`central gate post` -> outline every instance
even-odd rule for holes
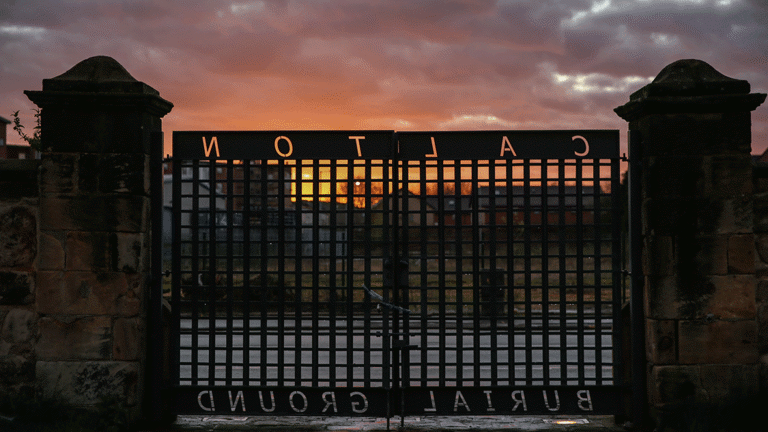
[[[706,63],[696,60],[680,60],[664,68],[653,82],[632,94],[628,103],[615,109],[618,115],[628,121],[631,136],[642,148],[642,160],[633,162],[642,172],[640,217],[642,221],[645,353],[632,352],[635,356],[644,354],[647,365],[647,399],[651,416],[662,431],[667,425],[678,429],[682,422],[705,424],[734,420],[741,408],[759,393],[759,373],[756,314],[755,248],[754,243],[750,113],[765,100],[765,94],[750,94],[749,83],[724,76]]]

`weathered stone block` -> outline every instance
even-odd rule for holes
[[[684,244],[685,239],[678,237],[676,247],[677,256],[675,262],[683,262],[687,259],[689,254],[694,257],[693,265],[696,271],[702,275],[724,275],[728,273],[728,237],[723,235],[710,235],[708,236],[696,236],[690,239],[689,244]]]
[[[32,383],[35,376],[35,362],[33,356],[18,354],[11,354],[9,355],[0,356],[0,383],[6,386],[15,386],[22,383]],[[5,391],[9,387],[4,387]]]
[[[41,214],[41,229],[49,230],[92,231],[97,232],[112,231],[127,232],[141,232],[146,229],[148,221],[149,198],[136,196],[77,196],[73,197],[40,197],[41,207],[47,210]]]
[[[138,364],[133,362],[97,361],[66,362],[62,361],[39,361],[36,366],[36,381],[38,393],[44,398],[58,398],[76,406],[92,406],[97,404],[105,398],[114,398],[125,401],[130,406],[137,404],[137,393],[139,382],[139,373]]]
[[[646,200],[644,204],[644,232],[664,236],[672,236],[684,231],[690,231],[694,230],[697,224],[697,210],[700,205],[704,205],[700,201],[689,197],[654,197]]]
[[[70,153],[56,153],[46,152],[41,156],[40,191],[44,194],[57,195],[72,194],[76,193],[77,177],[77,167],[79,155]]]
[[[66,249],[66,269],[71,270],[94,271],[107,271],[114,270],[111,257],[113,249],[116,249],[116,239],[113,233],[102,232],[67,232]]]
[[[79,187],[81,191],[107,193],[127,193],[140,195],[149,193],[148,175],[149,169],[145,170],[148,156],[142,153],[132,154],[88,154],[81,156],[79,170]]]
[[[36,345],[36,353],[40,360],[71,360],[75,359],[92,360],[110,360],[112,353],[112,318],[107,316],[97,316],[95,317],[65,318],[58,319],[50,317],[44,317],[39,320],[40,339]]]
[[[710,184],[703,194],[713,197],[723,198],[740,197],[752,197],[754,190],[752,178],[752,162],[748,153],[740,155],[716,156],[711,158],[711,165]]]
[[[709,402],[722,404],[742,400],[747,400],[756,397],[760,390],[760,364],[754,364],[744,365],[738,364],[731,364],[727,365],[699,365],[702,390],[706,392]]]
[[[650,396],[649,398],[652,405],[659,406],[666,404],[677,404],[688,401],[702,401],[706,400],[706,396],[701,390],[701,384],[700,371],[698,366],[686,366],[675,365],[671,366],[653,366],[651,372],[651,378],[649,384]]]
[[[643,261],[644,267],[643,271],[645,275],[663,276],[672,275],[675,261],[673,236],[667,236],[655,235],[645,237],[645,246],[643,256]]]
[[[60,236],[63,238],[64,234],[59,232],[40,232],[40,247],[39,254],[38,269],[43,270],[63,270],[65,266],[65,252],[64,245],[66,244],[64,239],[57,238]]]
[[[24,305],[31,304],[34,299],[34,289],[32,272],[0,272],[0,305]]]
[[[755,236],[755,243],[757,258],[763,263],[768,263],[768,234],[761,234]]]
[[[133,314],[138,313],[138,307],[133,299],[137,298],[142,288],[141,284],[142,276],[138,274],[130,275],[120,272],[88,272],[72,271],[67,273],[51,272],[40,272],[39,277],[44,281],[39,284],[37,300],[38,309],[41,313],[52,314],[98,315]]]
[[[740,233],[747,234],[752,233],[754,224],[753,203],[749,196],[740,196],[729,199],[724,199],[711,208],[717,207],[721,210],[717,213],[713,212],[709,213],[706,208],[702,208],[699,214],[699,229],[709,233],[711,229],[718,234],[736,234]]]
[[[123,233],[117,233],[115,236],[116,247],[115,247],[113,260],[114,264],[114,270],[128,272],[137,272],[147,270],[143,265],[148,252],[145,248],[144,238],[145,234]]]
[[[44,150],[58,152],[89,153],[125,153],[140,152],[149,153],[146,147],[142,129],[150,130],[150,120],[148,115],[138,112],[134,109],[121,109],[117,107],[93,106],[73,107],[72,105],[50,106],[45,108],[46,120],[42,125],[41,134],[56,138],[43,141]],[[126,100],[121,94],[116,94],[112,97],[117,101],[121,99]]]
[[[755,274],[755,239],[753,234],[740,234],[730,236],[728,243],[728,272],[739,274]]]
[[[678,335],[679,363],[684,364],[753,364],[758,360],[757,341],[757,328],[755,320],[731,321],[716,321],[680,321]]]
[[[18,205],[19,206],[0,207],[0,267],[31,267],[37,254],[37,220],[36,211],[30,207]]]
[[[37,316],[34,312],[24,309],[13,309],[7,313],[2,323],[2,331],[0,339],[11,344],[19,344],[30,343],[36,335],[36,322]]]
[[[637,122],[644,131],[644,141],[649,143],[644,150],[644,155],[648,157],[664,155],[703,155],[748,154],[751,150],[751,128],[749,111],[740,113],[675,113],[650,115]]]
[[[768,191],[754,194],[753,210],[754,208],[754,233],[768,233]]]
[[[706,315],[711,314],[720,319],[754,319],[756,312],[756,293],[757,281],[752,275],[732,275],[728,276],[713,276],[709,278],[714,288],[708,299],[699,312],[695,317],[702,318]]]
[[[680,306],[680,302],[677,296],[676,281],[676,276],[646,276],[644,287],[644,296],[646,316],[651,319],[661,320],[670,319],[680,319],[678,310]]]
[[[758,329],[758,352],[762,355],[768,354],[768,302],[760,301],[757,306],[757,312],[756,316]]]
[[[701,194],[705,187],[705,158],[697,155],[686,154],[688,155],[674,155],[648,158],[643,177],[644,187],[646,195],[650,197],[691,197]]]
[[[115,320],[114,329],[113,360],[141,360],[145,354],[145,327],[142,319],[138,318],[120,318]]]
[[[647,320],[646,325],[646,350],[647,360],[656,365],[665,364],[672,364],[676,363],[676,331],[677,323],[673,320]]]

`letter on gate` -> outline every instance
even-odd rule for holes
[[[197,398],[198,402],[198,406],[205,411],[214,411],[215,409],[214,399],[213,395],[213,391],[209,390],[204,390],[199,393]],[[203,404],[202,397],[207,393],[210,403],[210,407],[207,407]]]
[[[351,402],[352,407],[352,411],[356,413],[365,413],[368,408],[368,401],[364,394],[360,392],[355,391],[355,392],[350,393],[350,398],[354,396],[358,396],[362,397],[362,402],[358,402],[354,401]],[[363,405],[361,409],[360,407],[361,403]]]

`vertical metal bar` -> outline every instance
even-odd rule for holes
[[[473,303],[472,328],[472,335],[473,371],[472,375],[474,386],[480,386],[480,338],[479,334],[480,328],[481,300],[480,273],[484,259],[481,262],[481,231],[482,233],[481,225],[487,225],[489,222],[481,220],[480,203],[479,160],[472,160],[471,171],[471,179],[474,191],[473,195],[473,211],[475,218],[472,227],[470,237],[472,251],[472,292]],[[490,215],[487,209],[483,209],[483,216],[489,219]],[[490,203],[491,197],[486,195],[484,201]]]
[[[595,323],[594,327],[595,343],[594,349],[595,353],[595,384],[599,385],[603,385],[603,373],[602,369],[603,365],[602,357],[603,351],[603,343],[602,338],[604,330],[602,324],[603,291],[602,276],[603,272],[602,267],[602,236],[603,222],[602,207],[600,199],[601,183],[602,177],[600,160],[592,159],[593,169],[593,180],[592,199],[594,210],[594,218],[592,226],[593,238],[593,250],[594,296],[593,305],[595,314],[594,319]]]
[[[549,167],[548,160],[543,158],[541,170],[541,190],[542,194],[541,199],[542,206],[541,211],[541,300],[542,320],[542,347],[543,377],[545,385],[551,385],[550,352],[549,339],[551,332],[550,328],[549,309],[549,238],[550,234],[549,225],[549,186],[548,171]]]
[[[582,159],[577,159],[576,166],[576,202],[577,206],[576,219],[577,228],[576,237],[576,263],[577,285],[577,350],[578,378],[578,385],[585,385],[585,340],[584,333],[585,333],[584,292],[584,214],[586,210],[584,206],[583,180],[584,164]],[[594,208],[591,208],[587,211],[594,212]]]
[[[269,370],[268,361],[269,344],[268,333],[268,329],[269,323],[268,319],[269,295],[270,291],[269,282],[271,275],[269,272],[269,264],[271,260],[269,247],[269,243],[270,228],[269,224],[270,216],[269,201],[270,197],[269,190],[272,183],[270,176],[270,168],[268,160],[261,160],[261,170],[260,184],[261,188],[260,211],[261,218],[260,223],[260,231],[261,235],[260,240],[260,267],[259,271],[260,285],[258,288],[260,292],[259,300],[260,306],[260,327],[259,359],[260,365],[259,370],[260,386],[265,386],[269,383],[267,379]],[[282,176],[279,167],[275,169],[278,171],[278,176]]]
[[[372,223],[373,212],[372,211],[373,201],[372,192],[373,180],[372,169],[373,161],[366,161],[364,166],[363,191],[364,203],[363,214],[364,218],[363,225],[363,245],[364,251],[363,270],[363,277],[365,286],[373,286],[372,281],[371,267],[372,263],[373,229],[383,233],[382,227],[374,227]],[[372,318],[371,313],[371,301],[370,297],[366,295],[363,300],[364,308],[364,319],[365,349],[363,361],[363,376],[366,383],[371,383],[371,371],[373,367],[371,360],[371,322]],[[382,380],[384,375],[383,365],[376,365],[382,369]],[[383,382],[381,386],[387,386]],[[382,206],[386,203],[382,201]],[[384,361],[382,352],[382,362]]]
[[[630,244],[631,298],[630,302],[632,373],[632,418],[635,425],[641,427],[644,423],[646,407],[645,376],[645,321],[643,305],[644,276],[642,270],[642,225],[641,218],[642,196],[641,186],[642,182],[643,142],[642,137],[639,131],[629,131],[629,193],[630,197],[629,204]]]
[[[314,160],[311,162],[312,172],[311,180],[312,186],[312,256],[312,337],[312,354],[313,376],[312,384],[315,388],[320,385],[320,352],[324,350],[320,343],[320,317],[319,313],[321,281],[321,266],[319,236],[320,202],[319,194],[320,190],[319,175],[320,177],[319,161]]]
[[[199,222],[200,208],[199,179],[199,172],[200,170],[199,161],[192,161],[192,211],[190,215],[192,242],[191,244],[193,252],[192,257],[192,271],[189,283],[189,290],[192,298],[191,335],[192,362],[191,366],[192,374],[192,385],[199,385],[199,365],[201,354],[199,346],[199,323],[202,318],[200,315],[200,287],[198,283],[198,276],[200,272],[201,255],[200,250]],[[180,191],[183,191],[183,185],[180,185]]]
[[[612,283],[613,289],[611,306],[612,310],[612,330],[613,362],[612,385],[620,385],[624,367],[622,344],[622,329],[624,324],[621,319],[621,313],[623,290],[623,279],[621,270],[622,262],[622,242],[620,201],[618,197],[621,196],[620,173],[620,165],[618,157],[611,160],[611,188],[610,197],[612,244],[611,248],[612,260],[611,268],[612,272]]]
[[[304,202],[302,194],[303,192],[303,176],[304,160],[299,159],[295,161],[295,173],[294,178],[295,186],[294,205],[295,211],[294,248],[294,331],[294,340],[292,350],[294,358],[293,366],[294,368],[294,386],[301,386],[303,377],[302,358],[303,347],[302,326],[303,311],[302,310],[303,286],[303,248],[304,244],[303,229],[303,212]]]
[[[165,328],[163,320],[163,225],[163,195],[164,191],[163,174],[163,132],[152,132],[150,146],[150,185],[151,233],[151,268],[149,324],[149,370],[148,376],[151,418],[155,422],[159,422],[167,413],[163,395],[166,389],[167,377],[164,372],[165,346]],[[178,331],[170,333],[178,337]]]
[[[216,313],[217,301],[216,296],[217,292],[216,281],[216,237],[217,223],[216,218],[217,214],[218,198],[216,188],[216,165],[215,161],[207,160],[208,172],[208,207],[207,211],[208,219],[207,230],[208,228],[207,251],[208,270],[207,268],[208,281],[202,280],[202,287],[207,288],[208,300],[208,385],[215,385],[216,371]]]
[[[392,221],[393,241],[391,277],[392,283],[391,290],[392,304],[400,305],[400,287],[398,274],[401,254],[401,239],[407,239],[407,212],[400,207],[407,208],[407,204],[402,205],[401,200],[407,200],[407,191],[402,190],[403,184],[407,182],[408,168],[407,161],[397,157],[394,162],[396,170],[392,180],[394,186],[392,193]],[[399,391],[395,394],[402,395],[404,375],[401,368],[403,363],[400,349],[395,345],[392,355],[393,389]],[[392,331],[396,339],[400,338],[403,326],[400,320],[404,318],[396,311],[391,311]],[[402,417],[402,404],[397,408],[397,413]],[[385,315],[387,321],[390,317]]]
[[[463,281],[464,231],[464,223],[463,218],[459,218],[455,239],[456,251],[455,268],[456,316],[455,331],[456,385],[459,386],[463,385],[463,334],[464,303],[463,299],[464,295]],[[461,190],[463,179],[461,161],[455,161],[454,174],[457,181],[457,188]],[[470,200],[467,209],[471,219],[475,221],[476,215],[476,210],[471,208],[471,202]],[[457,200],[459,213],[463,211],[464,200]]]
[[[566,216],[566,209],[568,206],[569,196],[566,191],[566,161],[560,160],[558,163],[558,179],[559,201],[558,222],[559,258],[558,267],[560,290],[559,288],[560,330],[559,350],[560,364],[560,385],[567,385],[567,379],[568,366],[567,357],[567,342],[568,326],[566,308],[567,310],[567,293],[568,289],[567,270],[567,236],[569,235],[571,227],[567,225]],[[576,206],[574,210],[578,211]]]
[[[346,198],[346,209],[344,233],[342,257],[345,267],[344,277],[346,280],[346,311],[347,335],[346,345],[347,381],[346,385],[351,388],[355,386],[354,376],[355,368],[354,370],[355,362],[354,356],[355,350],[354,341],[356,320],[355,311],[354,289],[355,285],[354,280],[354,260],[353,247],[355,208],[354,197],[354,160],[346,160],[347,171],[346,178],[347,183]],[[370,349],[364,336],[364,351]]]
[[[243,283],[242,287],[243,293],[243,366],[243,386],[250,386],[250,371],[251,365],[250,361],[251,323],[250,313],[251,299],[251,292],[253,288],[251,284],[251,243],[252,239],[251,234],[251,219],[253,215],[251,207],[251,196],[253,192],[251,189],[251,180],[252,161],[244,159],[243,164],[243,232]]]
[[[170,347],[171,351],[170,362],[171,386],[180,386],[180,331],[181,287],[182,283],[181,270],[181,257],[182,253],[181,228],[184,213],[181,206],[181,176],[182,166],[179,159],[171,159],[172,178],[171,189],[172,223],[171,228],[172,232],[171,257],[171,336]]]
[[[279,177],[277,182],[278,188],[276,196],[278,204],[277,218],[276,222],[277,226],[277,255],[276,253],[278,286],[277,295],[277,325],[278,331],[276,356],[277,354],[277,365],[276,363],[278,385],[283,386],[286,384],[285,379],[285,333],[286,329],[285,324],[285,310],[286,298],[285,294],[286,274],[285,260],[286,254],[286,223],[289,219],[288,213],[289,209],[286,208],[286,187],[288,184],[286,177],[287,167],[285,160],[280,160],[277,165],[280,172]],[[295,217],[295,213],[291,213]]]
[[[533,343],[532,294],[531,290],[532,284],[532,230],[534,229],[532,221],[531,186],[531,160],[524,160],[523,172],[524,182],[523,188],[524,214],[524,273],[525,328],[530,330],[525,332],[525,381],[526,385],[533,385]]]
[[[225,167],[226,173],[225,193],[226,217],[226,288],[226,346],[225,375],[226,385],[233,385],[233,354],[234,348],[233,344],[234,322],[233,312],[234,258],[234,239],[233,232],[234,206],[236,197],[234,189],[233,175],[234,165],[232,160],[228,160]]]
[[[427,176],[431,174],[427,167],[427,161],[421,161],[421,171],[419,177],[421,181],[420,220],[421,237],[420,248],[420,286],[415,289],[419,293],[420,311],[419,317],[420,321],[420,348],[419,355],[421,356],[419,377],[421,386],[426,386],[428,369],[427,364],[427,356],[426,351],[428,343],[428,332],[427,321],[429,304],[428,300],[429,290],[429,280],[430,276],[429,265],[431,256],[429,252],[431,242],[427,240],[431,239],[434,231],[434,224],[429,224],[427,216],[428,196]],[[435,193],[434,197],[441,201],[442,196],[439,183],[433,183],[435,186]],[[440,161],[435,161],[433,170],[439,168]],[[407,353],[410,357],[411,350]],[[434,211],[431,215],[435,215]]]
[[[336,386],[337,377],[336,374],[337,361],[336,357],[337,351],[337,328],[337,290],[336,252],[335,229],[337,225],[336,194],[335,188],[331,187],[329,193],[329,226],[327,230],[328,234],[328,253],[327,258],[329,269],[328,275],[329,277],[329,322],[328,326],[329,330],[329,368],[330,372],[329,376],[330,386]],[[335,159],[330,161],[330,175],[329,181],[332,185],[333,181],[336,177],[337,162]]]
[[[498,342],[497,338],[498,330],[498,322],[501,318],[500,312],[503,308],[504,297],[499,285],[497,255],[499,230],[498,221],[500,213],[498,202],[501,190],[497,188],[496,172],[497,160],[488,160],[489,184],[489,223],[487,227],[487,239],[481,239],[484,245],[488,245],[489,275],[489,283],[491,291],[489,310],[491,314],[489,329],[490,347],[490,383],[494,385],[498,384]]]
[[[438,203],[438,246],[436,256],[438,264],[438,311],[439,317],[444,317],[438,320],[438,361],[437,365],[431,365],[439,370],[444,371],[446,356],[446,288],[446,262],[448,258],[446,253],[447,245],[446,236],[447,232],[446,228],[447,218],[452,216],[454,223],[454,231],[456,222],[460,216],[456,211],[456,202],[460,200],[460,191],[454,188],[454,209],[451,215],[446,209],[446,201],[442,193]],[[445,181],[445,174],[446,166],[445,161],[440,160],[437,175],[438,187],[442,187]],[[438,373],[438,386],[445,386],[446,380],[446,373]],[[428,360],[428,352],[427,345],[423,344],[422,351],[424,358]],[[444,195],[445,190],[442,191]]]
[[[516,346],[515,339],[516,328],[514,315],[516,302],[515,301],[516,286],[515,251],[516,238],[515,217],[515,202],[517,195],[515,194],[514,161],[506,161],[505,168],[505,175],[507,188],[506,201],[506,224],[507,236],[506,240],[507,244],[506,256],[507,282],[505,289],[507,293],[507,342],[507,356],[508,380],[507,385],[515,385],[516,370],[515,351]]]

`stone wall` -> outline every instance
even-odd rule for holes
[[[755,237],[760,235],[755,215],[756,201],[752,175],[750,114],[767,95],[750,93],[749,83],[724,76],[702,61],[682,60],[665,67],[653,82],[632,95],[629,102],[615,111],[629,121],[630,134],[636,134],[643,152],[640,157],[642,205],[643,286],[648,402],[651,415],[656,423],[736,421],[738,408],[756,401],[760,393],[760,375],[757,301],[761,296],[755,269]]]
[[[30,396],[34,395],[36,352],[39,321],[35,306],[36,266],[38,255],[39,200],[38,195],[38,160],[0,160],[0,396],[11,394]]]
[[[152,88],[136,80],[115,61],[105,56],[84,61],[60,76],[43,82],[43,91],[25,92],[42,110],[42,159],[38,161],[0,161],[0,396],[57,398],[74,406],[95,407],[106,397],[128,408],[134,420],[148,414],[149,391],[144,385],[152,357],[147,348],[148,329],[150,278],[150,175],[151,133],[161,130],[161,118],[173,107]],[[768,170],[751,163],[750,112],[764,101],[765,95],[749,93],[749,83],[723,76],[703,62],[688,60],[668,65],[653,82],[636,93],[616,112],[629,121],[630,132],[640,137],[642,182],[643,311],[646,351],[638,354],[647,362],[647,401],[657,422],[685,412],[692,406],[727,408],[768,393]]]
[[[755,256],[755,262],[757,283],[756,292],[756,313],[758,338],[757,345],[761,368],[761,384],[763,396],[768,394],[768,163],[758,163],[755,169],[754,184],[755,188],[754,213],[754,227],[756,251]]]
[[[40,161],[0,161],[0,346],[0,397],[63,403],[72,407],[95,408],[107,401],[127,414],[130,421],[153,415],[145,385],[149,371],[148,331],[149,320],[151,220],[150,159],[152,152],[152,133],[161,131],[161,118],[173,107],[152,88],[134,79],[120,64],[108,57],[91,57],[56,78],[43,80],[43,90],[25,92],[42,110],[41,122],[42,152]]]

